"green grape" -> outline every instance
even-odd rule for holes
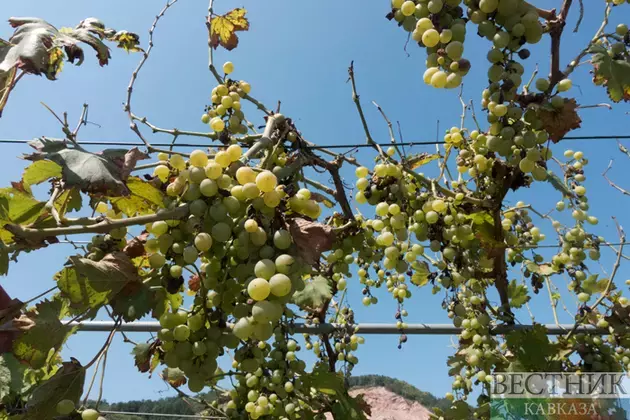
[[[249,339],[253,332],[253,327],[247,318],[241,318],[234,326],[232,330],[233,334],[240,339],[245,341]]]
[[[290,293],[292,284],[290,278],[284,274],[279,273],[272,276],[269,280],[270,289],[272,294],[276,296],[281,297],[288,295]]]
[[[247,287],[248,295],[253,299],[257,301],[261,301],[267,298],[271,291],[270,283],[266,280],[261,278],[256,278],[251,281]]]
[[[216,195],[218,191],[218,186],[216,182],[214,180],[210,179],[205,179],[200,183],[199,188],[200,192],[203,196],[208,197],[212,197]]]
[[[570,90],[572,86],[572,81],[569,79],[564,79],[559,82],[558,81],[557,88],[558,92],[564,92]]]
[[[356,178],[363,178],[367,176],[368,176],[369,172],[368,168],[361,166],[362,167],[358,167],[355,171],[355,175],[358,177]]]
[[[259,226],[256,220],[250,219],[249,219],[245,221],[244,226],[245,230],[249,233],[255,232],[258,228]]]
[[[275,175],[270,171],[266,170],[259,173],[256,177],[256,184],[260,191],[264,192],[268,192],[274,190],[277,185],[277,179]]]
[[[438,31],[434,29],[428,29],[423,33],[422,37],[422,41],[425,46],[430,48],[436,46],[440,41],[440,35]]]
[[[591,295],[587,293],[583,292],[582,292],[577,295],[579,301],[584,303],[590,300]]]
[[[464,46],[462,42],[456,41],[452,41],[446,46],[445,51],[448,57],[453,60],[457,60],[461,59],[464,50]]]
[[[170,170],[167,166],[163,165],[159,165],[153,170],[153,175],[157,177],[163,182],[167,180],[170,173]]]
[[[479,3],[479,9],[483,12],[487,14],[493,13],[498,7],[499,5],[499,0],[481,0]]]
[[[292,238],[289,232],[283,229],[278,229],[274,234],[273,241],[275,247],[279,249],[284,250],[289,248],[292,242]]]
[[[257,322],[253,324],[253,336],[258,340],[265,341],[272,337],[273,333],[273,327],[270,323],[266,322]]]
[[[206,154],[201,150],[193,150],[190,155],[189,161],[192,166],[199,167],[204,167],[208,162],[208,158]]]
[[[219,242],[223,243],[228,241],[231,237],[232,231],[229,225],[225,223],[221,222],[214,225],[211,230],[211,235],[213,239]]]
[[[199,341],[194,343],[192,349],[192,353],[196,356],[201,356],[205,354],[207,349],[206,350],[206,345],[202,342]]]
[[[197,314],[192,316],[187,319],[187,324],[190,330],[190,331],[195,332],[199,330],[204,326],[205,322],[205,320],[202,314]]]
[[[416,7],[415,2],[411,0],[407,0],[401,5],[400,10],[402,12],[403,16],[411,16],[414,14]]]
[[[56,410],[58,414],[63,415],[68,415],[73,412],[75,411],[75,405],[74,401],[68,399],[64,399],[64,400],[59,401],[56,406]]]
[[[196,393],[201,392],[205,386],[205,382],[202,378],[194,376],[188,379],[188,387],[191,392]]]
[[[81,412],[81,419],[84,420],[97,420],[100,416],[99,412],[93,409],[86,409]]]
[[[188,326],[186,325],[179,325],[173,329],[173,337],[178,341],[186,341],[190,335],[190,330]]]
[[[184,261],[188,264],[194,264],[198,258],[198,252],[199,252],[197,248],[193,246],[189,246],[184,248],[183,253],[183,257]]]
[[[295,261],[295,259],[290,255],[286,254],[282,254],[276,258],[275,263],[275,267],[278,272],[284,274],[289,274]]]
[[[148,261],[149,259],[149,263],[152,268],[157,269],[161,268],[165,263],[166,259],[163,254],[155,253],[151,255],[150,255]]]
[[[212,246],[212,242],[213,244],[212,238],[208,233],[202,232],[198,234],[197,234],[194,241],[195,246],[199,251],[203,252],[208,251]]]
[[[268,280],[275,274],[276,268],[274,262],[268,259],[262,259],[256,263],[254,268],[254,272],[256,276],[263,279]]]
[[[628,26],[625,24],[620,24],[616,26],[615,32],[620,36],[625,36],[628,32]]]

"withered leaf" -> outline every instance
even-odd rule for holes
[[[558,143],[569,131],[580,128],[582,121],[576,110],[578,105],[574,99],[565,99],[565,104],[563,108],[559,110],[555,110],[541,108],[538,115],[543,125],[543,129],[548,132],[551,139],[554,143]]]
[[[293,218],[288,221],[288,227],[299,254],[307,264],[313,264],[318,261],[322,253],[331,249],[335,239],[335,233],[333,227],[301,218]]]

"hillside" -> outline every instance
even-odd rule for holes
[[[436,397],[430,393],[422,391],[407,382],[381,375],[365,375],[350,378],[348,382],[351,388],[350,395],[363,394],[365,401],[369,403],[372,408],[372,420],[419,420],[428,419],[431,408],[435,407],[446,408],[450,406],[448,400]],[[100,410],[136,413],[193,414],[201,410],[201,407],[191,407],[188,403],[177,397],[172,397],[155,400],[134,400],[125,402],[111,403],[103,402],[100,406]],[[107,414],[107,420],[146,420],[146,417],[133,415]],[[151,420],[172,420],[172,417],[152,417]]]

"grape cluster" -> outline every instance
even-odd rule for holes
[[[241,108],[241,99],[251,91],[251,85],[245,81],[234,81],[227,78],[227,75],[233,72],[235,66],[230,62],[226,62],[223,66],[223,70],[226,76],[225,83],[217,85],[211,92],[211,105],[206,108],[206,112],[202,115],[201,120],[204,124],[209,124],[213,131],[219,133],[223,132],[227,128],[228,133],[237,134],[247,134],[248,130],[247,126],[242,122],[246,119]]]

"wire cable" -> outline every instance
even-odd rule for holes
[[[591,136],[565,136],[562,140],[578,141],[581,140],[615,140],[630,139],[630,135],[595,135]],[[375,147],[371,144],[361,143],[359,144],[339,144],[319,145],[305,146],[305,148],[313,150],[326,149],[341,149],[370,148]],[[108,146],[142,147],[147,145],[141,142],[103,141],[80,141],[79,144],[89,146],[95,145]],[[416,142],[410,142],[378,143],[379,147],[398,146],[406,146],[411,147],[415,146],[436,145],[447,144],[443,141],[418,141]],[[210,144],[194,143],[151,143],[152,146],[159,147],[165,147],[206,148]],[[12,139],[0,139],[0,144],[25,144],[34,140]]]
[[[108,410],[99,410],[99,413],[104,414],[112,414],[129,415],[151,417],[168,417],[179,418],[202,419],[226,419],[226,417],[218,416],[209,416],[195,415],[179,414],[157,413],[135,412],[112,411]]]

